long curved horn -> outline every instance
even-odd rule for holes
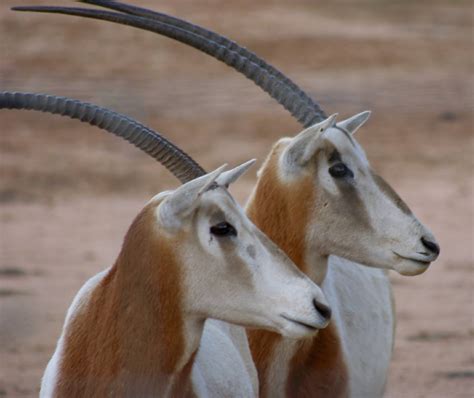
[[[302,89],[280,71],[250,51],[231,40],[226,37],[202,27],[176,17],[144,8],[115,1],[105,0],[79,0],[80,2],[114,10],[127,14],[134,15],[165,23],[202,37],[207,40],[215,42],[229,50],[234,51],[241,56],[265,70],[280,82],[286,85],[310,108],[317,112],[321,111],[318,104],[313,101]]]
[[[125,12],[127,14],[100,10],[70,7],[30,6],[14,7],[13,10],[20,11],[29,11],[64,14],[104,20],[131,26],[161,34],[189,45],[201,51],[206,53],[232,67],[253,81],[288,110],[303,126],[309,126],[327,117],[317,104],[294,83],[273,67],[252,53],[235,43],[217,34],[176,18],[144,9],[110,1],[92,0],[81,0],[83,2]]]
[[[158,133],[134,120],[128,117],[93,104],[69,98],[43,94],[11,92],[0,92],[0,109],[19,109],[34,110],[67,116],[73,119],[78,119],[91,125],[99,127],[128,141],[157,160],[163,165],[176,177],[183,183],[187,182],[206,173],[202,167],[183,151]]]

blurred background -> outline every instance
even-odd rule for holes
[[[425,224],[433,230],[442,248],[441,256],[425,274],[411,278],[392,275],[397,307],[397,337],[386,397],[394,398],[411,397],[472,397],[474,393],[473,173],[473,7],[471,1],[436,0],[430,1],[349,0],[323,1],[204,1],[200,0],[158,1],[132,0],[135,4],[170,13],[210,28],[240,42],[282,70],[318,100],[327,113],[339,112],[341,118],[370,108],[374,116],[357,136],[375,169],[387,179]],[[114,262],[127,228],[135,214],[153,194],[178,184],[162,167],[134,147],[98,129],[65,118],[33,112],[1,110],[0,123],[0,397],[34,397],[38,393],[41,376],[58,340],[66,310],[79,287],[91,276]],[[302,130],[289,114],[252,83],[212,58],[167,38],[124,26],[74,17],[10,12],[10,6],[29,4],[70,4],[75,2],[2,0],[0,6],[0,90],[44,92],[87,100],[132,116],[167,136],[209,170],[227,161],[232,166],[255,156],[261,163],[275,140]],[[257,178],[251,172],[232,188],[235,195],[243,204]]]

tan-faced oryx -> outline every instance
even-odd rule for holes
[[[226,189],[255,162],[250,161],[225,173],[222,168],[190,181],[173,191],[164,192],[152,198],[134,220],[126,235],[119,255],[114,265],[90,279],[80,290],[68,311],[62,334],[44,375],[40,396],[45,397],[217,397],[251,397],[257,395],[239,348],[225,323],[209,323],[203,336],[205,321],[209,318],[273,331],[294,339],[308,337],[327,326],[331,313],[321,289],[299,270],[283,252],[253,225]],[[198,166],[179,149],[158,134],[128,118],[92,105],[60,97],[15,93],[0,93],[0,108],[24,108],[62,114],[98,125],[115,134],[161,154],[156,156],[176,176],[184,180],[189,171]]]
[[[385,270],[393,269],[404,275],[414,275],[424,272],[440,252],[434,236],[419,222],[406,205],[384,180],[372,170],[363,150],[353,135],[368,119],[370,113],[364,112],[337,123],[335,115],[328,118],[316,103],[292,81],[254,54],[222,36],[174,17],[113,1],[85,0],[81,2],[109,8],[118,12],[89,9],[57,7],[22,7],[18,10],[64,13],[111,21],[159,33],[183,42],[215,57],[248,77],[286,108],[306,129],[292,138],[285,138],[276,143],[259,173],[259,179],[247,207],[248,215],[269,237],[283,249],[298,266],[316,282],[321,283],[333,307],[335,322],[312,338],[299,341],[283,338],[267,331],[250,331],[248,335],[260,382],[260,395],[264,397],[346,397],[380,397],[383,393],[392,349],[395,323],[390,286]]]

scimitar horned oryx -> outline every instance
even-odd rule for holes
[[[249,161],[229,171],[220,169],[187,182],[175,190],[164,192],[154,197],[137,216],[126,235],[119,255],[114,265],[90,279],[80,290],[69,309],[61,337],[44,374],[40,396],[49,397],[158,396],[162,397],[213,396],[251,397],[257,394],[252,378],[241,354],[238,339],[223,322],[205,323],[208,318],[259,328],[265,328],[292,338],[309,337],[328,325],[331,313],[321,289],[302,273],[280,249],[255,227],[229,193],[227,187],[241,176],[255,161]],[[153,153],[174,175],[186,180],[189,171],[199,166],[178,148],[159,134],[127,117],[97,106],[68,98],[37,94],[2,92],[0,96],[0,109],[30,109],[59,114],[84,121],[127,139],[142,149]]]
[[[249,332],[252,353],[258,369],[261,396],[281,396],[307,393],[311,396],[380,396],[384,389],[393,341],[394,318],[389,280],[381,269],[393,269],[405,275],[415,275],[425,271],[439,255],[439,247],[434,237],[416,218],[403,201],[384,180],[371,169],[363,150],[354,138],[354,133],[368,120],[369,112],[364,112],[336,124],[334,115],[328,119],[315,101],[283,74],[254,54],[218,34],[174,17],[118,2],[87,0],[83,2],[111,9],[119,12],[78,8],[56,7],[19,7],[18,10],[53,12],[106,20],[155,32],[176,39],[208,54],[232,67],[253,81],[281,104],[307,129],[294,137],[282,139],[275,145],[259,173],[259,180],[247,207],[248,214],[261,229],[286,251],[300,268],[323,286],[335,308],[334,322],[316,337],[298,344],[265,332]],[[374,268],[361,267],[356,262],[368,265]]]

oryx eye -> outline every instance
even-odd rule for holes
[[[349,177],[353,177],[354,175],[352,171],[343,163],[337,163],[329,168],[329,172],[332,177],[336,178]]]
[[[227,222],[222,222],[210,227],[210,233],[216,236],[220,237],[237,236],[237,232],[235,228],[230,224]]]

